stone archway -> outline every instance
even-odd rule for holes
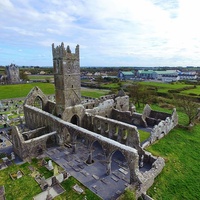
[[[130,169],[126,158],[120,150],[117,150],[113,152],[111,156],[111,173],[115,174],[115,175],[121,179],[122,179],[128,183],[130,183]]]
[[[33,106],[39,108],[39,109],[43,109],[43,102],[40,96],[37,96],[34,101]]]
[[[95,143],[94,141],[92,145],[93,157],[94,161],[97,160],[97,161],[101,161],[106,160],[105,153],[101,144],[97,141],[95,141]]]
[[[72,124],[79,125],[80,123],[80,121],[78,115],[73,115],[70,121]]]
[[[56,135],[52,135],[50,136],[49,136],[46,142],[46,147],[49,148],[54,147],[58,145],[58,140],[57,142],[58,139]]]

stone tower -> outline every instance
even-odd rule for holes
[[[75,53],[71,53],[70,47],[68,45],[66,49],[65,49],[64,45],[62,42],[60,46],[54,47],[54,44],[52,44],[53,64],[54,72],[55,90],[56,106],[56,115],[61,117],[64,110],[68,107],[74,106],[81,103],[81,91],[80,72],[79,51],[79,45],[76,46]]]
[[[9,83],[18,83],[20,82],[19,69],[15,64],[11,64],[10,66],[6,66],[6,71],[8,82]]]

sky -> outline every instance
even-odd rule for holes
[[[69,45],[73,53],[77,44],[80,44],[80,66],[137,66],[141,67],[152,66],[200,66],[200,14],[199,10],[200,4],[200,0],[0,0],[0,65],[9,65],[13,63],[19,66],[52,66],[52,42],[56,46],[64,42],[65,46]]]

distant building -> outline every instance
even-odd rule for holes
[[[163,71],[155,71],[156,73],[156,79],[161,80],[162,80],[162,77],[165,76],[177,76],[178,74],[177,70],[165,70]]]
[[[179,74],[180,80],[196,80],[197,78],[197,73],[195,72],[180,72]]]
[[[41,75],[45,75],[47,73],[44,71],[40,71],[39,75],[40,74]]]
[[[6,70],[7,78],[8,83],[18,83],[20,82],[19,69],[15,64],[11,64],[10,66],[6,66]]]
[[[180,78],[178,75],[170,74],[166,74],[162,76],[162,82],[175,82],[181,79]]]
[[[140,70],[137,72],[137,76],[138,78],[147,79],[156,79],[157,77],[157,73],[155,71],[151,70]]]
[[[120,77],[120,80],[129,80],[134,78],[134,72],[132,71],[119,71],[118,76],[119,79]]]
[[[137,72],[137,76],[138,78],[147,79],[153,79],[162,80],[162,77],[166,75],[172,76],[173,75],[178,75],[178,72],[175,70],[166,70],[162,71],[146,70],[140,70]]]
[[[27,71],[25,71],[24,74],[29,75],[31,75],[31,72]]]

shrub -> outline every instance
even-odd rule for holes
[[[123,195],[120,196],[119,200],[136,200],[135,191],[133,191],[129,188],[128,188],[124,191]]]

